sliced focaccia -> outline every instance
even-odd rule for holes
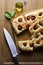
[[[24,17],[22,15],[13,20],[12,24],[14,29],[16,30],[14,31],[18,34],[22,32],[22,31],[26,29],[25,25],[26,23]]]
[[[39,23],[38,25],[39,20],[38,20],[30,26],[29,30],[31,34],[32,34],[39,31],[40,29]]]
[[[33,44],[35,48],[43,46],[43,35],[40,34],[40,32],[38,33],[36,33],[32,35],[32,40],[34,44]]]
[[[32,13],[28,13],[24,15],[24,17],[27,23],[28,27],[28,28],[36,21],[37,17],[36,12],[30,12]]]
[[[42,39],[36,40],[34,42],[34,46],[35,48],[40,47],[42,47],[43,45],[43,37]]]
[[[23,41],[18,41],[18,45],[21,50],[28,51],[33,51],[33,45],[32,40],[27,40]]]
[[[40,9],[37,13],[37,17],[38,19],[42,19],[43,17],[43,8],[41,11]]]

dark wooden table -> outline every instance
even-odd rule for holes
[[[0,65],[14,65],[13,60],[6,41],[4,36],[4,38],[3,29],[5,27],[10,33],[14,41],[14,36],[13,36],[12,28],[10,23],[10,21],[5,18],[5,11],[7,10],[7,11],[11,12],[13,10],[15,9],[15,4],[17,1],[22,1],[23,2],[23,0],[0,0]],[[24,9],[23,12],[31,11],[37,9],[43,8],[43,0],[25,0],[28,3],[24,6]],[[31,62],[33,60],[33,61],[35,61],[34,59],[31,58],[34,58],[34,56],[33,56],[34,54],[30,55],[29,58],[28,55],[27,56],[25,54],[24,55],[20,55],[18,56],[18,59],[19,60],[21,65],[35,65],[33,62]],[[43,55],[41,53],[39,53],[39,56],[36,55],[37,57],[35,57],[36,60],[36,62],[38,59],[39,58],[39,61],[42,61],[42,62],[38,62],[38,63],[36,63],[36,65],[41,65],[41,63],[42,63],[42,65],[43,65],[43,57],[42,57]],[[32,60],[28,62],[28,60],[30,60],[30,57]],[[24,60],[24,58],[26,59]],[[38,52],[37,52],[38,53]],[[41,55],[41,56],[40,55]],[[25,57],[26,56],[26,57]],[[24,58],[23,57],[24,57]],[[21,60],[22,59],[22,60]]]

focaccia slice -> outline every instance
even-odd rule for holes
[[[37,18],[36,12],[30,12],[32,13],[28,13],[24,15],[24,17],[27,23],[28,27],[29,30],[29,26],[30,28],[32,24],[36,22]]]
[[[43,8],[41,11],[40,9],[37,13],[37,17],[38,19],[42,19],[43,17]]]
[[[33,44],[35,48],[43,46],[43,35],[40,34],[40,32],[32,35],[32,40],[34,44]]]
[[[28,51],[33,51],[33,45],[32,40],[27,40],[23,41],[18,41],[18,45],[21,50]]]
[[[39,31],[40,29],[40,27],[38,23],[39,23],[39,18],[37,21],[30,26],[29,30],[31,34],[35,34],[34,33]]]
[[[16,33],[18,34],[22,32],[22,31],[26,29],[25,24],[26,23],[24,17],[22,15],[13,20],[12,25],[15,30]]]

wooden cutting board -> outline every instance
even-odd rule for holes
[[[30,52],[24,52],[24,53],[20,51],[18,48],[17,43],[18,40],[26,40],[31,38],[29,38],[29,33],[26,31],[23,32],[23,34],[18,35],[18,36],[15,33],[11,25],[11,21],[6,19],[4,14],[5,14],[6,9],[8,11],[10,12],[15,9],[15,4],[17,2],[17,0],[16,1],[15,0],[0,0],[0,12],[1,14],[0,14],[0,65],[14,65],[14,63],[13,63],[13,59],[12,59],[11,53],[10,54],[9,48],[6,41],[3,33],[3,28],[5,27],[9,32],[10,33],[14,41],[15,41],[19,55],[18,55],[18,60],[19,60],[20,65],[35,65],[36,64],[36,65],[39,65],[40,64],[41,65],[42,64],[43,65],[43,49],[40,50],[39,51],[35,51],[31,53]],[[24,0],[24,1],[26,1],[27,3],[26,5],[25,4],[23,9],[23,14],[24,12],[35,10],[37,9],[43,8],[43,0]],[[21,1],[23,2],[23,0],[20,0]],[[19,13],[17,16],[20,15]],[[19,1],[19,0],[18,0]]]

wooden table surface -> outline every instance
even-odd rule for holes
[[[10,12],[15,9],[15,3],[18,1],[23,1],[21,2],[26,1],[27,3],[24,7],[23,12],[31,11],[37,9],[43,8],[43,0],[0,0],[0,65],[14,65],[13,61],[12,63],[13,60],[10,52],[6,41],[3,33],[3,28],[5,27],[10,33],[14,41],[14,37],[12,33],[14,32],[12,32],[12,28],[10,22],[11,21],[8,21],[5,17],[5,12],[6,10]],[[28,63],[26,64],[27,63],[23,60],[25,59],[22,59],[25,63],[25,64],[23,62],[20,62],[20,65],[27,65],[31,65],[33,64],[30,64]],[[18,60],[21,61],[21,59],[22,55],[21,57],[19,56],[18,55]],[[23,55],[24,58],[26,56],[24,55]],[[41,60],[43,61],[43,57]],[[41,65],[41,63],[37,64],[39,65],[40,64]],[[26,59],[28,60],[27,57]],[[34,65],[35,65],[34,63],[33,65]],[[31,57],[32,57],[32,56],[31,55]],[[39,55],[39,57],[40,57],[40,56]],[[30,58],[30,57],[29,56],[29,58]]]

